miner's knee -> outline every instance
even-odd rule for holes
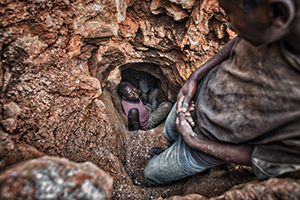
[[[146,166],[143,173],[145,180],[145,186],[148,187],[153,187],[157,185],[152,179],[151,181],[151,170],[148,169],[147,166]]]
[[[128,114],[128,120],[129,128],[133,130],[138,130],[140,127],[139,117],[139,113],[138,109],[134,108],[130,110]]]
[[[132,108],[128,113],[128,118],[131,122],[131,120],[135,120],[139,118],[139,112],[137,108]]]
[[[170,112],[173,106],[174,105],[170,102],[164,102],[160,105],[162,106],[164,110],[168,110],[168,112]]]

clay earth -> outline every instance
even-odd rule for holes
[[[1,92],[0,107],[0,189],[1,199],[41,199],[45,198],[76,199],[239,199],[300,199],[300,183],[298,179],[288,178],[271,178],[265,181],[257,181],[251,168],[230,163],[176,182],[169,186],[146,188],[142,174],[144,166],[150,158],[149,149],[154,146],[166,147],[167,143],[161,134],[164,124],[148,131],[128,131],[126,117],[122,111],[120,97],[115,88],[122,79],[122,72],[127,69],[132,69],[150,74],[158,79],[161,93],[159,101],[168,100],[175,103],[177,93],[190,74],[226,44],[236,34],[227,27],[223,10],[218,5],[217,0],[118,0],[94,0],[90,1],[72,0],[43,1],[39,0],[21,1],[0,0],[0,88]]]

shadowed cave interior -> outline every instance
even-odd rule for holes
[[[166,101],[175,102],[169,99],[167,94],[169,90],[173,90],[175,88],[169,88],[170,84],[169,80],[164,76],[159,66],[155,64],[147,63],[131,63],[119,67],[111,71],[108,77],[106,82],[107,86],[106,87],[109,92],[115,107],[119,114],[124,115],[123,109],[121,103],[121,97],[117,90],[118,84],[121,82],[128,82],[132,83],[135,87],[139,89],[139,81],[143,79],[148,81],[148,90],[147,94],[154,88],[159,88],[159,95],[157,101],[157,106],[162,102]],[[127,124],[124,125],[127,126]]]

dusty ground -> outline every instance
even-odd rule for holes
[[[144,167],[151,157],[148,152],[152,147],[157,146],[167,147],[167,144],[161,133],[164,124],[153,130],[145,131],[140,130],[136,131],[128,132],[128,139],[125,146],[126,148],[126,153],[125,168],[132,181],[133,184],[138,187],[132,192],[122,185],[114,185],[115,189],[113,192],[113,198],[120,196],[125,199],[153,199],[161,197],[162,198],[166,198],[177,195],[184,196],[190,194],[199,194],[208,197],[212,197],[220,195],[236,185],[250,181],[255,180],[255,177],[252,171],[251,167],[240,166],[232,164],[224,165],[176,182],[169,186],[162,186],[151,188],[145,188],[143,173]]]

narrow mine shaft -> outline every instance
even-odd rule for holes
[[[143,80],[147,81],[147,93],[149,93],[149,90],[155,88],[159,88],[160,93],[159,94],[159,98],[158,102],[160,103],[160,102],[168,100],[166,94],[164,93],[171,89],[170,88],[166,88],[167,85],[171,85],[168,82],[167,78],[164,76],[159,67],[153,64],[152,65],[147,63],[139,63],[135,64],[131,64],[120,67],[121,72],[122,82],[131,82],[133,83],[135,87],[139,88],[138,80]]]
[[[164,122],[153,129],[146,131],[142,130],[134,131],[129,131],[127,125],[127,119],[123,111],[121,104],[121,97],[117,90],[117,85],[122,81],[134,82],[132,83],[138,87],[138,83],[134,83],[138,79],[142,77],[149,79],[149,88],[159,88],[160,92],[158,100],[158,104],[164,101],[170,101],[167,97],[166,93],[172,89],[165,86],[171,85],[168,79],[164,75],[158,65],[147,63],[131,63],[119,67],[111,71],[107,79],[107,89],[114,106],[116,114],[109,114],[111,115],[118,116],[116,120],[116,126],[113,125],[114,130],[123,129],[115,132],[120,143],[122,143],[123,148],[119,148],[118,154],[122,164],[124,164],[125,172],[121,174],[121,177],[128,176],[133,185],[134,190],[128,188],[127,184],[118,183],[114,185],[113,198],[122,199],[130,198],[137,199],[147,198],[151,199],[159,197],[165,197],[177,194],[179,190],[182,186],[177,185],[167,189],[163,187],[158,188],[145,188],[145,181],[143,177],[143,171],[144,167],[150,158],[149,149],[155,146],[167,147],[166,141],[163,137],[162,133]],[[105,102],[110,100],[102,100]],[[122,121],[122,125],[118,124]]]
[[[151,158],[148,151],[155,146],[167,148],[167,142],[162,133],[164,123],[153,129],[145,131],[143,130],[133,131],[129,131],[127,125],[127,119],[123,111],[121,104],[121,97],[117,91],[117,85],[122,81],[134,81],[141,76],[146,75],[152,80],[153,87],[159,87],[161,92],[159,98],[159,102],[168,100],[167,95],[170,91],[175,89],[166,86],[172,85],[162,72],[158,65],[149,63],[132,63],[120,66],[111,71],[107,79],[106,87],[114,106],[115,114],[109,113],[110,119],[114,119],[116,123],[112,124],[117,143],[119,147],[116,155],[118,156],[125,170],[119,176],[126,177],[128,181],[132,182],[132,186],[128,189],[128,185],[118,178],[118,172],[112,169],[113,176],[117,176],[112,195],[114,199],[145,199],[165,198],[176,195],[189,194],[194,193],[202,188],[200,191],[207,196],[212,196],[221,194],[231,187],[233,183],[243,182],[247,180],[253,180],[253,173],[250,168],[232,165],[225,165],[209,171],[195,175],[192,180],[188,178],[176,182],[169,186],[163,186],[152,188],[146,188],[143,173],[144,167]],[[100,99],[106,104],[111,100]],[[240,175],[245,177],[240,180]],[[201,179],[207,180],[202,183]],[[218,181],[222,179],[222,183]],[[239,174],[236,177],[235,173]]]
[[[133,84],[136,88],[140,89],[139,83],[141,80],[145,80],[146,84],[145,88],[147,88],[145,92],[149,95],[150,90],[154,88],[159,88],[158,104],[164,101],[171,101],[167,95],[173,89],[168,87],[172,85],[168,79],[164,75],[158,65],[147,63],[135,63],[133,64],[128,64],[121,66],[117,68],[111,72],[107,79],[108,89],[112,93],[116,90],[117,85],[121,82],[129,82]],[[115,104],[119,104],[118,102],[114,102]],[[171,92],[174,93],[174,91]]]

